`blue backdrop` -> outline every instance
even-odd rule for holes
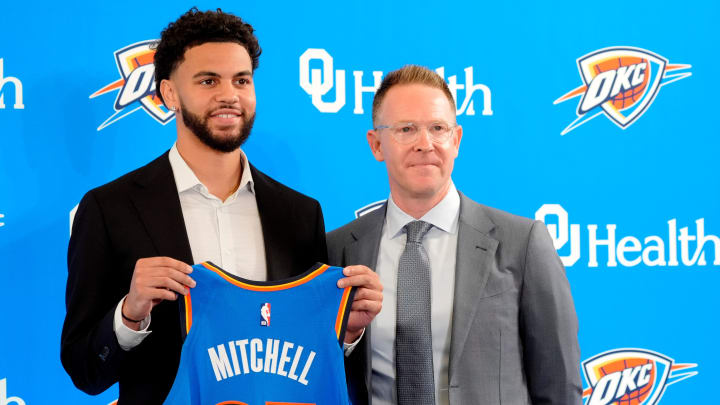
[[[255,26],[263,51],[256,74],[257,120],[245,150],[253,164],[280,181],[321,201],[328,231],[354,219],[356,210],[389,196],[384,165],[373,159],[366,142],[374,84],[386,73],[411,62],[439,70],[454,89],[464,135],[453,175],[457,188],[478,202],[546,222],[565,261],[579,319],[585,389],[588,396],[604,375],[651,363],[652,371],[633,371],[641,404],[713,403],[714,394],[702,393],[720,377],[719,355],[714,345],[718,331],[714,293],[720,262],[720,221],[717,167],[717,82],[719,6],[710,2],[611,2],[481,2],[379,1],[294,3],[283,5],[255,2],[168,2],[162,4],[134,1],[115,3],[6,2],[0,8],[0,252],[4,264],[0,273],[0,404],[106,404],[116,399],[116,388],[94,398],[75,389],[59,362],[59,339],[64,316],[65,260],[72,211],[84,193],[146,163],[169,148],[175,139],[175,122],[165,109],[153,106],[136,66],[119,66],[115,53],[124,50],[147,57],[139,43],[158,38],[162,29],[193,5],[234,12]],[[115,102],[123,91],[129,105]]]

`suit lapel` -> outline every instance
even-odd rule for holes
[[[491,238],[487,233],[495,226],[485,214],[480,206],[460,193],[461,198],[456,265],[456,271],[451,338],[451,345],[449,365],[449,377],[451,384],[474,318],[479,306],[478,300],[485,286],[495,255],[498,243],[495,239]]]
[[[355,241],[351,243],[346,247],[345,258],[345,264],[350,265],[361,264],[367,266],[375,271],[376,267],[381,236],[387,207],[387,202],[385,205],[361,217],[356,227],[350,232]]]
[[[262,229],[268,280],[278,280],[290,277],[293,266],[290,255],[282,249],[287,249],[287,244],[282,241],[287,239],[288,225],[291,221],[292,207],[287,205],[287,199],[279,197],[280,190],[272,184],[268,177],[251,165],[250,166],[251,173],[254,185],[255,195]]]
[[[177,259],[189,264],[194,265],[177,189],[167,152],[138,171],[134,180],[137,190],[130,197],[152,241],[158,256],[165,256]]]

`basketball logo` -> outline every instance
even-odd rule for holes
[[[697,366],[697,364],[675,364],[673,359],[652,351],[641,349],[618,349],[602,353],[582,363],[583,371],[589,387],[583,391],[583,398],[587,398],[585,405],[656,405],[662,397],[667,386],[696,375],[697,371],[680,372]]]
[[[270,311],[271,307],[270,303],[264,303],[261,307],[261,326],[270,326],[270,319],[271,315]]]
[[[99,131],[117,121],[141,108],[158,122],[164,125],[173,119],[175,114],[167,109],[156,94],[155,83],[154,55],[155,51],[151,46],[157,41],[149,40],[136,43],[114,52],[118,71],[121,78],[90,95],[90,99],[119,89],[114,106],[115,112],[96,129]]]
[[[578,68],[584,84],[555,100],[555,105],[575,97],[583,95],[577,107],[577,119],[560,133],[564,135],[602,113],[622,129],[627,128],[641,116],[653,102],[661,86],[691,76],[690,72],[669,73],[679,70],[689,69],[691,65],[671,64],[662,56],[640,48],[628,47],[610,47],[593,52],[577,59]]]

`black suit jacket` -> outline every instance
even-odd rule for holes
[[[119,404],[161,404],[172,386],[177,371],[182,344],[177,301],[163,301],[152,310],[151,333],[138,347],[126,352],[120,347],[113,329],[114,312],[118,303],[128,292],[135,264],[142,257],[168,256],[192,265],[193,259],[183,218],[177,190],[167,152],[147,165],[103,186],[89,191],[80,202],[75,218],[68,251],[68,278],[66,290],[66,315],[61,338],[61,361],[77,387],[89,394],[98,394],[119,381]],[[318,202],[279,183],[250,166],[253,180],[265,247],[268,281],[287,278],[303,272],[317,262],[328,262],[322,212]]]

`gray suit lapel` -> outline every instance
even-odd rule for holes
[[[355,241],[351,243],[346,247],[346,260],[345,265],[351,265],[362,264],[372,269],[375,271],[383,225],[387,207],[387,203],[381,207],[363,216],[358,220],[357,225],[350,232]]]
[[[460,209],[453,312],[449,366],[449,380],[452,386],[454,375],[474,318],[479,306],[478,301],[485,286],[495,255],[498,244],[497,240],[487,235],[495,226],[484,212],[481,206],[460,193],[461,200]]]

